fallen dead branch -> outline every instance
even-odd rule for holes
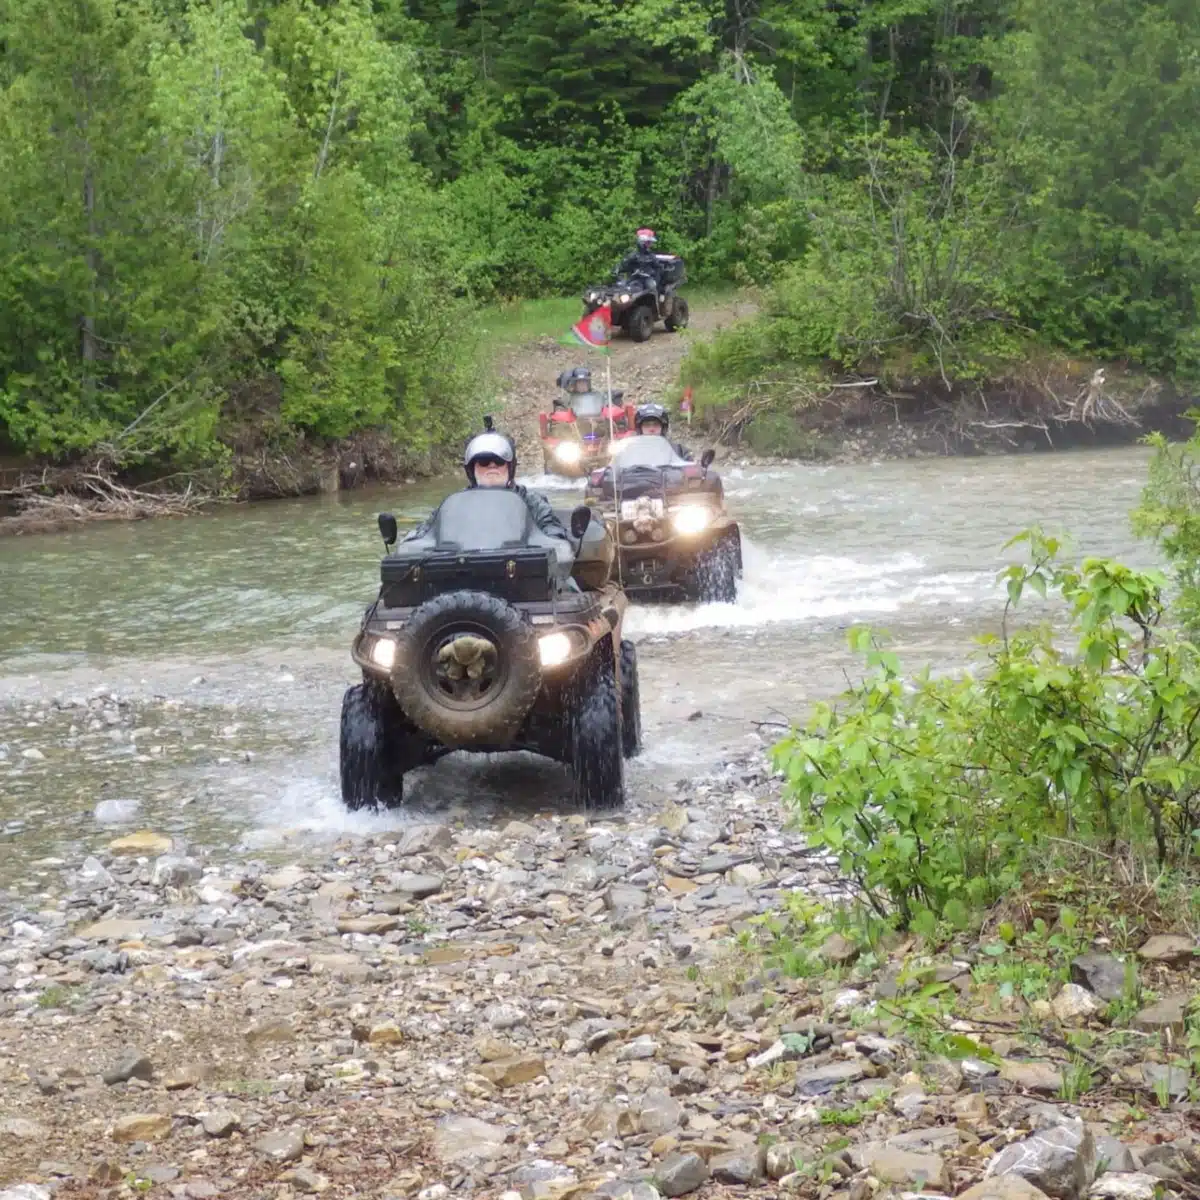
[[[67,479],[45,470],[39,477],[23,479],[15,486],[0,490],[0,499],[16,511],[8,520],[20,531],[31,531],[98,520],[135,520],[163,516],[181,516],[193,513],[214,502],[215,496],[196,488],[190,480],[183,491],[161,493],[124,485],[101,472],[74,472]]]

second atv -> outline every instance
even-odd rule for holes
[[[400,805],[407,773],[458,749],[479,753],[526,750],[566,763],[572,769],[574,799],[586,811],[624,804],[624,760],[641,749],[641,723],[636,651],[621,635],[628,599],[612,577],[614,549],[610,533],[585,505],[567,515],[574,545],[540,532],[520,494],[500,489],[470,489],[450,495],[440,504],[427,536],[399,543],[395,517],[381,513],[379,524],[388,552],[382,560],[380,594],[366,612],[351,652],[363,681],[345,691],[341,712],[340,769],[342,801],[349,809]]]
[[[638,270],[625,278],[617,278],[613,284],[589,289],[583,297],[585,317],[604,305],[609,305],[613,327],[623,329],[634,342],[645,342],[651,337],[656,323],[661,321],[668,332],[686,328],[689,320],[688,300],[677,294],[678,287],[687,280],[684,259],[676,255],[658,254],[661,276],[661,295],[651,275]]]
[[[596,467],[607,465],[615,442],[634,436],[634,410],[632,405],[622,405],[623,392],[616,390],[609,397],[594,391],[570,394],[555,400],[553,412],[538,414],[545,472],[578,479],[588,474]]]
[[[737,597],[737,582],[742,573],[741,529],[725,510],[722,480],[711,468],[716,453],[706,450],[697,464],[681,459],[665,436],[645,434],[622,443],[610,467],[595,470],[589,478],[584,501],[601,509],[618,545],[618,576],[629,595],[635,599],[733,603]]]

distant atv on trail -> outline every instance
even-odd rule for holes
[[[556,402],[552,412],[538,414],[545,472],[578,479],[589,474],[594,467],[607,465],[615,442],[634,436],[634,406],[621,404],[623,392],[615,389],[610,397],[592,391],[567,395]]]
[[[719,474],[711,469],[715,451],[706,450],[697,464],[682,460],[666,437],[646,434],[622,443],[610,467],[591,472],[584,501],[602,511],[618,545],[618,576],[631,598],[668,601],[735,602],[742,565],[741,531],[725,510],[723,488]]]
[[[505,489],[470,489],[448,496],[437,509],[428,536],[399,543],[395,517],[381,513],[378,523],[388,552],[381,561],[381,592],[366,612],[351,652],[364,680],[346,691],[341,714],[340,773],[343,804],[350,809],[401,805],[405,774],[458,749],[482,753],[525,749],[571,766],[575,802],[586,811],[619,806],[625,801],[623,760],[641,749],[641,726],[636,651],[621,635],[628,598],[611,576],[615,550],[608,530],[585,506],[563,515],[574,544],[541,533],[521,495]]]
[[[677,255],[657,254],[656,258],[660,265],[661,295],[650,273],[635,270],[629,277],[620,277],[612,284],[589,289],[583,296],[585,317],[606,304],[610,307],[613,327],[623,329],[634,342],[645,342],[651,337],[655,324],[661,320],[668,332],[686,328],[689,318],[688,301],[677,294],[678,287],[687,280],[684,260]]]

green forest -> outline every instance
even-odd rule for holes
[[[1039,345],[1186,379],[1200,373],[1200,7],[1190,0],[347,0],[0,0],[0,453],[64,460],[102,451],[111,463],[182,467],[225,463],[241,444],[278,448],[381,430],[416,453],[458,437],[478,413],[483,382],[472,346],[480,307],[503,298],[573,294],[607,274],[643,223],[659,231],[660,248],[687,256],[691,281],[758,285],[762,314],[712,348],[726,377],[819,362],[841,370],[896,355],[942,379],[975,378]]]

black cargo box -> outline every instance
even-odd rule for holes
[[[678,285],[685,281],[686,277],[685,263],[683,259],[674,255],[656,255],[661,265],[662,283]]]
[[[549,547],[522,547],[509,550],[474,551],[469,556],[452,552],[432,552],[418,558],[389,556],[381,561],[382,600],[386,608],[416,607],[432,597],[456,590],[473,590],[485,592],[514,603],[547,601],[551,596],[555,552]]]

